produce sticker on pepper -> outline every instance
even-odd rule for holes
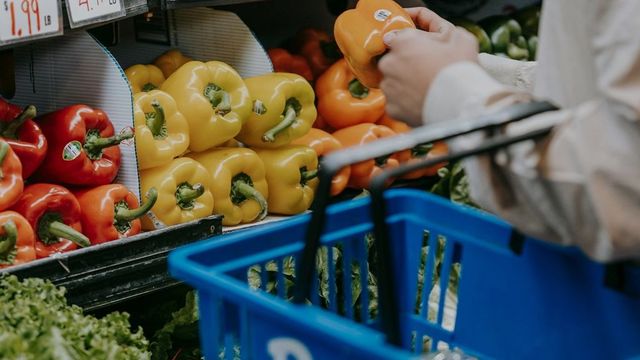
[[[0,0],[0,45],[16,42],[26,41],[31,39],[62,34],[63,29],[60,17],[60,3],[56,0]]]
[[[391,11],[390,11],[386,9],[378,9],[374,14],[374,18],[378,21],[383,22],[387,20],[391,14]]]
[[[62,155],[63,160],[67,161],[71,161],[77,158],[81,154],[82,150],[82,144],[78,141],[72,141],[68,143],[67,143],[63,150]]]

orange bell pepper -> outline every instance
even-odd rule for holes
[[[393,0],[359,0],[355,9],[349,10],[341,14],[336,20],[334,27],[334,35],[339,47],[357,78],[368,88],[378,88],[382,77],[377,65],[378,59],[387,51],[383,39],[384,35],[389,32],[409,28],[415,28],[413,21],[407,12]]]
[[[424,160],[425,155],[427,159],[436,158],[447,154],[449,150],[445,142],[437,142],[432,145],[431,144],[419,145],[410,150],[406,150],[398,153],[393,156],[402,164],[415,162]],[[424,177],[435,176],[439,169],[447,165],[447,163],[439,163],[439,164],[421,169],[415,171],[404,175],[400,178],[407,179],[416,179]]]
[[[422,160],[423,157],[432,158],[438,157],[447,154],[448,150],[446,143],[442,142],[438,142],[432,145],[420,145],[410,150],[402,151],[393,156],[401,163],[404,163]],[[397,133],[405,133],[410,131],[413,129],[405,123],[394,119],[385,114],[377,123],[379,125],[383,125],[389,127]],[[436,175],[438,170],[446,165],[446,163],[441,163],[436,165],[411,172],[402,176],[403,179],[417,179],[423,177],[432,176]]]
[[[374,123],[384,114],[386,101],[384,94],[378,89],[368,89],[354,77],[345,60],[343,59],[335,63],[316,81],[316,94],[318,98],[318,111],[326,122],[335,129],[339,129],[363,123]]]
[[[193,59],[184,55],[177,49],[171,49],[158,57],[154,61],[154,65],[160,68],[165,78],[167,78],[183,65],[193,60]]]
[[[404,122],[394,119],[389,116],[385,113],[375,124],[386,126],[388,127],[397,133],[404,133],[408,132],[412,130],[412,128]]]
[[[333,135],[336,139],[342,143],[345,148],[347,147],[360,145],[375,141],[381,138],[398,135],[394,131],[385,126],[368,124],[361,124],[346,128],[336,131]],[[367,188],[371,179],[379,174],[385,169],[399,166],[398,160],[392,156],[386,156],[379,158],[373,159],[358,163],[351,166],[351,175],[348,186],[354,188],[360,189]]]
[[[3,140],[0,143],[0,211],[8,208],[15,204],[20,198],[23,192],[24,187],[24,183],[22,175],[22,166],[18,157],[7,142]]]
[[[329,153],[343,148],[342,144],[334,137],[330,134],[320,129],[312,128],[306,135],[293,141],[292,144],[299,145],[303,145],[312,148],[316,153],[319,158]],[[332,181],[331,194],[333,196],[340,194],[347,186],[351,172],[351,167],[345,167],[338,172]]]
[[[334,40],[324,31],[318,29],[308,28],[298,33],[295,40],[295,46],[299,54],[306,59],[309,64],[314,77],[317,78],[323,73],[336,61],[341,58],[341,54]]]
[[[35,242],[35,232],[27,220],[21,215],[12,211],[5,211],[0,213],[0,229],[2,229],[2,235],[0,235],[0,269],[15,265],[23,264],[36,259]]]
[[[311,69],[307,61],[304,57],[292,54],[286,50],[281,48],[268,49],[268,55],[273,65],[275,72],[298,74],[310,82],[314,79]]]

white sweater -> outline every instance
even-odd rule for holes
[[[478,157],[465,162],[474,199],[486,209],[501,215],[525,233],[559,243],[579,245],[591,258],[603,261],[625,258],[640,258],[640,0],[544,0],[537,62],[522,63],[486,55],[479,56],[481,66],[474,63],[459,63],[449,66],[438,75],[426,98],[422,121],[427,123],[452,120],[461,116],[491,111],[498,107],[533,98],[549,100],[559,106],[562,110],[543,114],[510,126],[506,131],[514,133],[524,131],[533,124],[556,124],[553,134],[543,141],[524,143],[510,148],[508,157]],[[468,137],[452,144],[453,148],[468,147],[478,143],[478,137]]]

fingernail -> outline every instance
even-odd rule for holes
[[[392,31],[385,34],[384,33],[383,41],[385,44],[386,45],[390,45],[393,40],[397,35],[397,31]]]

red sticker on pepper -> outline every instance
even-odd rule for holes
[[[134,128],[132,127],[123,127],[119,133],[119,136],[124,139],[120,143],[123,144],[127,146],[132,146],[134,143],[134,135],[133,137],[134,132]]]
[[[62,153],[62,157],[64,161],[72,161],[76,159],[82,152],[82,144],[78,141],[72,141],[68,143],[67,143],[63,149]]]

